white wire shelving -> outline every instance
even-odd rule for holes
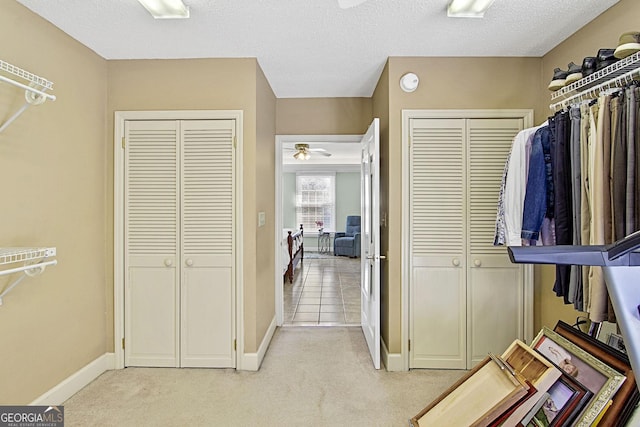
[[[0,306],[3,302],[3,297],[7,294],[27,276],[34,276],[42,273],[47,266],[58,264],[56,259],[49,259],[56,256],[56,247],[40,247],[36,248],[18,247],[6,247],[0,249],[0,276],[8,275],[21,272],[23,273],[20,277],[6,287],[0,294]],[[18,266],[19,262],[23,264]]]
[[[53,82],[4,61],[0,59],[0,71],[13,76],[19,77],[25,81],[24,83],[0,74],[0,80],[18,87],[25,90],[25,95],[26,103],[19,109],[8,119],[0,126],[0,133],[5,129],[27,109],[31,105],[39,105],[48,100],[56,101],[56,96],[45,92],[53,89]]]
[[[595,98],[601,90],[618,87],[627,83],[640,75],[640,52],[637,52],[612,64],[552,93],[551,100],[556,102],[551,104],[550,107],[553,111],[565,107],[573,102],[579,101],[583,99]]]

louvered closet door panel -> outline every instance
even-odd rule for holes
[[[177,170],[178,164],[178,129],[175,121],[126,121],[125,126],[125,272],[125,365],[130,366],[178,366],[179,339],[178,322],[179,299],[178,276],[178,219],[179,215]]]
[[[233,348],[234,328],[233,256],[234,244],[233,238],[234,222],[234,152],[235,120],[198,120],[181,122],[181,132],[183,144],[182,167],[182,241],[183,253],[181,366],[186,367],[234,367],[235,356]]]
[[[467,261],[468,269],[468,328],[469,368],[479,362],[490,352],[497,354],[503,352],[514,339],[523,337],[523,281],[522,266],[510,263],[505,246],[493,246],[498,195],[505,161],[508,156],[514,137],[523,127],[523,119],[467,119],[468,151],[468,205],[469,253]]]
[[[410,360],[411,368],[465,368],[466,361],[465,336],[466,324],[465,255],[466,235],[465,226],[465,182],[466,178],[465,151],[466,128],[462,119],[415,119],[411,121],[410,138],[411,147],[410,166],[410,189],[411,281],[410,308],[411,312],[410,337],[411,341]]]

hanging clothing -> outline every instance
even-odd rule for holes
[[[571,106],[568,110],[557,112],[542,125],[521,131],[515,138],[503,171],[494,241],[495,245],[605,245],[620,239],[640,228],[640,172],[636,170],[640,164],[640,86],[634,83],[625,90],[600,94],[598,99]],[[583,266],[556,266],[556,275],[552,290],[567,304],[572,304],[577,310],[587,311],[592,322],[615,321],[601,267]]]
[[[591,218],[590,225],[590,245],[605,245],[605,198],[608,194],[604,184],[604,155],[606,140],[610,138],[610,131],[607,125],[610,116],[609,112],[610,96],[600,96],[596,104],[590,105],[590,121],[593,134],[589,141],[589,163],[588,168],[590,211]],[[591,266],[588,278],[590,294],[588,310],[591,321],[600,322],[607,320],[607,301],[608,295],[601,266]]]
[[[627,170],[627,135],[626,104],[624,90],[616,96],[612,98],[610,106],[611,116],[611,130],[612,140],[610,194],[611,194],[612,228],[613,240],[616,241],[626,236],[626,198]]]
[[[554,218],[555,240],[556,245],[569,245],[573,244],[572,207],[572,195],[571,166],[569,112],[561,111],[554,116],[555,126],[551,128],[552,132],[552,170],[555,200],[553,218]],[[567,265],[556,265],[556,280],[553,288],[557,296],[564,298],[565,304],[569,304],[569,287],[571,266]]]
[[[569,109],[570,128],[571,126],[569,147],[571,188],[571,203],[572,245],[581,245],[581,236],[580,229],[581,225],[580,206],[581,193],[580,146],[581,115],[580,108],[575,106]],[[569,286],[567,300],[571,303],[573,303],[576,310],[583,311],[582,288],[582,266],[571,265],[570,272]]]
[[[542,227],[543,219],[553,211],[553,199],[551,161],[551,132],[549,126],[544,126],[536,131],[532,142],[523,208],[521,238],[528,240],[538,240],[540,237],[540,231]]]
[[[503,187],[499,192],[503,195],[501,204],[499,200],[496,236],[493,243],[499,245],[522,246],[521,235],[523,206],[529,166],[531,145],[535,132],[545,124],[537,127],[525,129],[519,132],[514,139],[511,151],[505,165],[503,176]]]

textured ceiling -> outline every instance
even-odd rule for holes
[[[387,57],[395,56],[542,56],[558,44],[619,0],[496,0],[483,19],[453,19],[446,16],[447,0],[369,0],[354,8],[340,9],[337,0],[184,0],[191,10],[191,18],[187,20],[154,20],[136,0],[16,0],[107,59],[256,57],[277,97],[371,97]]]

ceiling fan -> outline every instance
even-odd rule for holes
[[[285,148],[285,150],[291,150],[296,152],[292,155],[297,160],[307,160],[311,157],[311,153],[316,153],[328,157],[332,155],[323,148],[310,148],[309,144],[303,143],[297,143],[294,148]]]

